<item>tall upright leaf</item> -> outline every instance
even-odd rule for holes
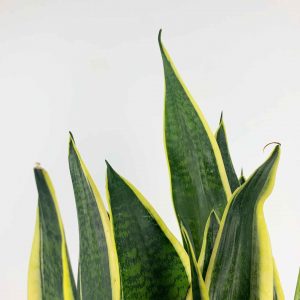
[[[210,212],[214,209],[220,218],[231,193],[220,151],[214,136],[211,131],[202,113],[185,86],[174,65],[161,40],[161,31],[159,37],[159,43],[164,67],[165,83],[165,113],[164,117],[165,135],[165,143],[168,159],[171,179],[172,193],[174,205],[177,217],[183,220],[186,225],[190,228],[195,247],[195,252],[197,256],[200,254],[205,224]]]
[[[273,300],[273,259],[269,237],[263,213],[263,205],[266,199],[270,194],[273,188],[280,154],[280,147],[276,146],[271,155],[234,194],[231,201],[228,204],[222,218],[220,228],[206,276],[205,281],[209,289],[210,299],[256,299]]]
[[[110,213],[113,225],[120,267],[122,291],[125,300],[147,299],[151,300],[162,299],[166,300],[185,299],[189,285],[188,275],[190,271],[188,258],[183,248],[171,233],[158,215],[148,202],[131,184],[116,173],[108,163],[107,166],[107,189],[111,212]]]
[[[205,278],[207,270],[212,253],[213,249],[216,239],[219,228],[220,222],[217,216],[214,211],[212,211],[207,220],[205,228],[203,241],[200,254],[199,261],[200,270],[201,270],[203,278]]]
[[[219,126],[216,133],[216,139],[221,152],[227,176],[230,186],[232,194],[240,185],[236,174],[231,158],[228,145],[226,131],[223,119],[223,112],[221,115]]]
[[[35,178],[38,191],[38,205],[36,223],[29,268],[28,281],[28,299],[33,300],[74,300],[76,291],[73,275],[68,253],[63,226],[54,189],[49,176],[46,171],[39,166],[34,169]]]
[[[120,284],[118,263],[111,225],[105,208],[102,200],[94,182],[89,173],[77,149],[74,141],[71,135],[69,146],[69,164],[75,197],[78,217],[80,242],[80,252],[78,274],[78,288],[77,295],[79,299],[100,299],[107,300],[112,299],[116,300],[120,299]]]

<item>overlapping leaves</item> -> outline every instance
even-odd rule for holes
[[[273,189],[280,152],[280,145],[276,146],[267,160],[246,179],[243,175],[238,179],[231,160],[223,117],[214,136],[201,111],[184,84],[161,40],[160,31],[159,44],[163,61],[165,80],[165,112],[164,119],[165,143],[170,173],[173,203],[182,234],[184,248],[169,230],[152,206],[134,186],[121,176],[107,162],[107,189],[108,211],[71,135],[69,145],[69,165],[76,203],[79,229],[80,245],[77,286],[74,281],[63,227],[54,190],[47,172],[39,166],[34,169],[39,196],[36,224],[28,277],[28,300],[64,299],[145,300],[165,299],[169,300],[248,299],[279,300],[284,298],[263,213],[263,204]],[[300,282],[299,278],[294,300],[300,299]]]

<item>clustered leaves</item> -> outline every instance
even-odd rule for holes
[[[185,86],[161,41],[161,31],[159,41],[165,76],[165,111],[164,122],[166,151],[170,170],[173,203],[181,231],[183,244],[175,238],[153,207],[133,185],[119,174],[107,163],[107,196],[108,212],[92,178],[80,155],[72,135],[69,142],[69,165],[77,209],[80,243],[77,283],[75,284],[62,222],[54,189],[47,172],[38,165],[34,170],[38,192],[38,203],[36,223],[28,276],[28,299],[33,300],[91,300],[95,299],[114,300],[156,300],[207,299],[222,300],[261,299],[265,300],[284,299],[276,266],[273,258],[270,241],[263,213],[263,204],[273,189],[280,152],[280,145],[276,145],[268,159],[246,179],[242,173],[239,179],[235,172],[228,147],[223,117],[214,136],[202,113]],[[300,278],[295,295],[296,300],[300,299]]]

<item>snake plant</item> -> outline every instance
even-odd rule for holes
[[[69,165],[77,210],[79,230],[79,255],[77,279],[75,283],[58,202],[48,173],[39,164],[34,168],[38,197],[36,223],[28,274],[28,300],[91,300],[96,299],[111,300],[158,300],[208,299],[217,300],[264,299],[262,300],[285,299],[272,253],[270,240],[263,212],[264,203],[272,191],[280,155],[280,145],[276,145],[268,158],[246,179],[243,174],[238,178],[230,156],[223,117],[214,135],[204,116],[183,82],[162,42],[159,32],[159,44],[164,68],[165,82],[164,137],[171,182],[172,198],[182,237],[182,243],[176,239],[155,210],[135,186],[122,176],[107,162],[106,206],[80,154],[72,134],[69,141]],[[294,299],[300,299],[299,282]]]

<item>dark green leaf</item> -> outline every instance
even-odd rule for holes
[[[159,43],[161,51],[164,68],[165,80],[165,118],[164,122],[165,130],[165,140],[171,179],[173,201],[177,217],[183,220],[185,225],[190,228],[195,247],[195,252],[197,256],[200,254],[205,224],[210,212],[214,209],[220,218],[231,194],[229,185],[220,151],[216,141],[202,113],[189,93],[162,43],[159,34]]]
[[[273,299],[273,259],[269,237],[263,213],[263,206],[264,202],[271,192],[273,188],[280,154],[280,147],[276,146],[270,157],[253,174],[234,194],[232,199],[228,204],[222,218],[220,228],[206,276],[205,282],[209,288],[210,300],[229,299],[233,300],[248,299]]]
[[[90,299],[101,299],[105,300],[116,299],[120,299],[120,286],[118,264],[111,226],[107,213],[99,193],[75,145],[73,138],[71,136],[69,147],[69,164],[75,197],[78,217],[80,241],[80,251],[78,277],[78,288],[77,295],[79,299],[89,300]]]
[[[230,186],[232,194],[240,185],[231,159],[231,158],[228,145],[225,127],[223,119],[223,114],[221,114],[221,116],[219,126],[216,133],[216,139],[221,152],[227,176]]]
[[[38,206],[37,217],[34,240],[32,250],[29,269],[28,290],[28,299],[33,300],[74,300],[76,291],[73,275],[68,253],[63,226],[53,186],[47,172],[38,165],[34,170],[37,188],[39,197],[38,200]]]
[[[164,299],[164,300],[185,299],[189,284],[187,275],[189,271],[189,265],[188,258],[183,248],[167,228],[156,212],[141,194],[130,184],[118,175],[108,163],[107,170],[107,183],[108,193],[111,210],[110,214],[114,229],[116,243],[119,260],[122,283],[122,290],[124,299],[128,300],[147,299],[151,300]]]

